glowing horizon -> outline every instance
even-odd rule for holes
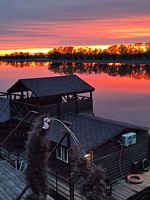
[[[48,53],[48,51],[50,51],[55,48],[58,48],[56,47],[51,48],[53,47],[49,48],[28,48],[30,49],[26,48],[18,49],[14,49],[8,50],[10,49],[6,50],[7,49],[3,50],[0,50],[0,55],[3,55],[1,56],[8,54],[14,53],[17,52],[21,52],[25,53],[27,52],[31,54],[40,53]],[[90,45],[92,46],[88,45],[90,46],[72,46],[76,49],[81,48],[92,48],[90,49],[101,48],[103,50],[108,48],[110,45]]]

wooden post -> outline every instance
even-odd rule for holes
[[[61,114],[60,103],[60,98],[58,98],[57,103],[57,112],[59,118]]]
[[[75,101],[75,108],[77,114],[78,112],[78,105],[77,98],[77,94],[74,95]]]
[[[69,174],[70,172],[69,177],[70,175],[69,180],[69,186],[70,196],[70,200],[74,200],[74,184],[72,180],[71,175],[72,170],[70,157],[68,153],[69,168]],[[67,141],[68,151],[70,148],[71,144],[70,137],[70,133],[67,133]]]
[[[70,200],[74,200],[74,184],[71,177],[70,177],[69,181],[70,195]]]
[[[92,91],[90,93],[90,98],[92,109],[92,113],[93,111],[93,102]]]
[[[27,98],[29,98],[29,91],[27,91]]]
[[[56,194],[57,196],[58,188],[58,175],[56,171]]]
[[[23,91],[21,91],[21,100],[23,100]]]

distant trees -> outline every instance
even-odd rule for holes
[[[112,45],[107,49],[102,50],[101,48],[94,48],[94,49],[90,47],[80,47],[78,48],[70,46],[66,47],[61,47],[55,48],[47,53],[48,54],[41,53],[29,54],[27,51],[26,53],[20,52],[16,52],[12,54],[4,56],[1,56],[0,59],[7,58],[26,59],[30,59],[45,58],[51,60],[101,60],[105,59],[109,60],[134,59],[150,59],[150,43],[144,43],[146,44],[140,43],[136,43],[134,44],[124,44]]]

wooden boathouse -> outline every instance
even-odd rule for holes
[[[37,111],[41,114],[49,113],[51,115],[59,116],[67,112],[74,112],[78,113],[87,110],[93,111],[92,93],[95,89],[87,83],[82,80],[76,75],[69,75],[71,76],[48,77],[41,78],[21,79],[17,81],[14,85],[10,87],[7,91],[12,100],[12,95],[20,95],[18,100],[17,96],[13,96],[15,97],[11,103],[11,112],[12,116],[17,118],[23,116],[27,111],[32,109]]]
[[[107,177],[109,181],[109,188],[108,192],[112,199],[119,200],[117,193],[119,185],[122,184],[121,180],[124,180],[125,185],[121,187],[124,197],[119,199],[134,199],[135,192],[138,200],[140,200],[142,194],[144,194],[143,190],[148,190],[146,195],[150,195],[150,188],[147,184],[147,179],[144,180],[143,185],[139,186],[134,185],[130,186],[130,189],[126,189],[126,185],[130,185],[132,184],[125,181],[127,175],[134,173],[135,169],[137,169],[137,173],[142,173],[146,171],[142,166],[142,162],[144,159],[148,161],[149,159],[149,136],[148,131],[139,127],[135,125],[120,122],[91,116],[72,114],[74,113],[70,113],[62,116],[60,119],[66,123],[70,127],[72,131],[78,139],[84,151],[88,154],[92,156],[92,160],[95,165],[102,165],[106,172]],[[65,138],[62,143],[58,146],[56,150],[52,155],[49,164],[51,170],[51,174],[49,174],[49,178],[50,184],[53,189],[64,197],[69,200],[76,199],[74,200],[82,199],[78,193],[78,189],[76,185],[74,185],[74,191],[72,188],[73,187],[69,181],[70,174],[69,151],[72,150],[76,151],[76,145],[73,139],[71,137],[69,143],[67,138]],[[53,128],[48,131],[48,137],[51,142],[54,146],[60,141],[65,131],[61,125],[62,124],[54,123]],[[130,191],[125,197],[125,191],[126,191],[135,188],[136,192]],[[75,194],[70,194],[73,190]],[[140,188],[137,193],[137,187]],[[124,142],[124,138],[126,139]]]
[[[149,135],[147,129],[134,125],[87,115],[86,112],[90,112],[93,113],[93,99],[92,95],[94,88],[75,75],[69,76],[38,78],[20,79],[5,92],[7,93],[1,92],[0,105],[0,142],[10,135],[9,140],[0,146],[8,152],[8,158],[4,153],[2,157],[10,161],[10,152],[23,152],[24,142],[28,134],[26,134],[30,127],[32,120],[38,115],[45,114],[56,117],[67,125],[75,135],[84,151],[92,157],[92,162],[96,165],[101,165],[106,171],[107,178],[109,179],[109,196],[114,200],[145,200],[150,197],[150,188],[148,183],[150,175],[143,166],[143,160],[149,161]],[[79,195],[78,188],[70,179],[70,173],[71,171],[69,154],[70,150],[76,151],[76,145],[71,137],[66,137],[61,141],[62,136],[67,131],[58,123],[54,123],[52,128],[47,131],[48,138],[52,146],[54,147],[59,143],[49,160],[49,185],[53,192],[60,195],[66,200],[80,200],[84,198]],[[138,185],[134,185],[126,181],[127,174],[128,175],[136,172],[142,174],[144,178],[144,182]]]
[[[76,75],[66,76],[46,77],[40,78],[20,79],[15,83],[5,92],[0,92],[0,131],[1,129],[0,138],[0,142],[8,135],[13,131],[14,132],[5,145],[8,150],[12,151],[15,149],[21,149],[24,145],[24,141],[27,136],[26,134],[30,128],[32,122],[34,118],[38,115],[44,114],[48,114],[52,116],[58,117],[62,114],[69,112],[81,113],[82,112],[89,112],[93,113],[93,100],[92,93],[95,89]]]

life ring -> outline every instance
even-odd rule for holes
[[[142,164],[142,168],[145,172],[149,171],[150,166],[149,165],[149,161],[147,159],[143,159],[141,162]]]
[[[138,184],[142,183],[144,180],[142,176],[138,174],[130,174],[132,175],[128,175],[127,178],[127,179],[129,183]]]

